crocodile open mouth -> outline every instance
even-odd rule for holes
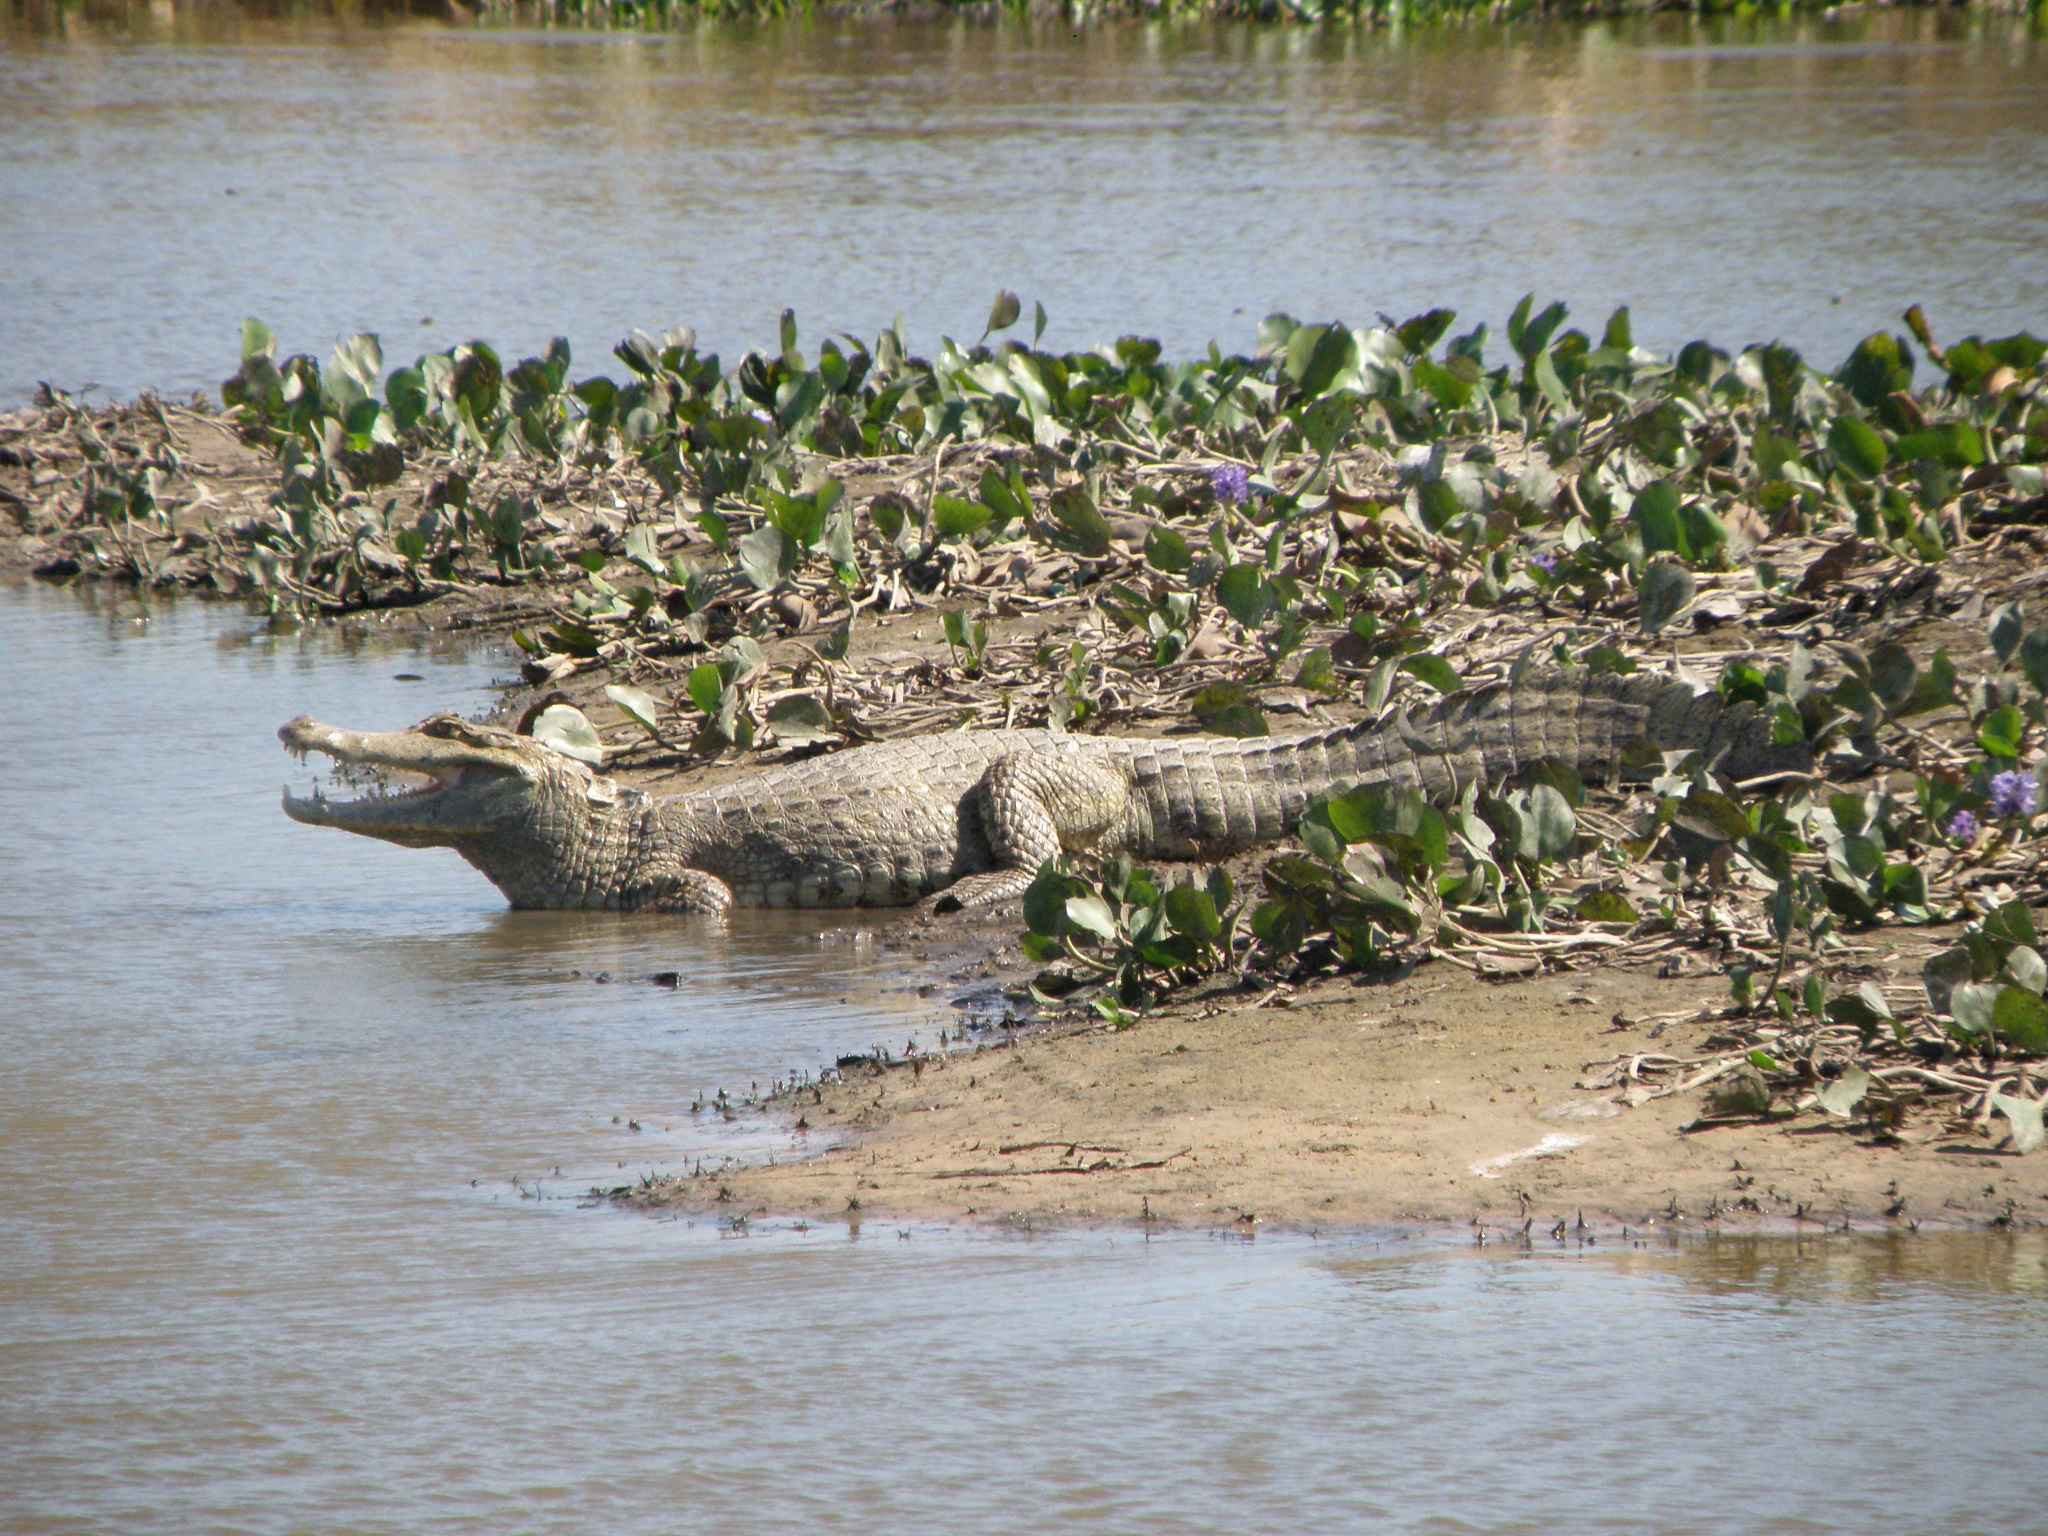
[[[298,812],[331,813],[365,805],[387,808],[426,801],[460,784],[470,771],[461,765],[435,770],[404,769],[370,762],[353,762],[332,756],[316,747],[289,747],[290,755],[302,764],[310,762],[315,752],[332,763],[331,784],[337,791],[346,788],[347,793],[330,794],[328,786],[316,777],[308,794],[295,794],[288,784],[284,789],[284,808],[298,819],[312,819]]]
[[[287,784],[283,794],[283,810],[295,820],[316,825],[335,826],[406,842],[437,843],[460,831],[475,809],[465,804],[473,796],[450,793],[461,788],[478,789],[512,771],[500,750],[430,734],[434,721],[412,732],[364,733],[335,728],[302,716],[280,729],[279,737],[292,758],[304,763],[317,754],[334,766],[327,784],[316,779],[309,793],[297,793]]]

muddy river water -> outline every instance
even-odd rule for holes
[[[1173,349],[1248,349],[1269,310],[1361,323],[1444,304],[1500,333],[1518,295],[1561,298],[1595,335],[1614,305],[1632,304],[1638,340],[1668,350],[1699,334],[1727,346],[1780,337],[1833,367],[1859,337],[1921,302],[1944,337],[2040,326],[2048,301],[2048,38],[2012,18],[1887,12],[1785,23],[1654,19],[1590,28],[1457,28],[1387,36],[1341,29],[819,20],[651,36],[264,23],[162,0],[136,32],[97,30],[73,13],[58,36],[0,24],[0,408],[26,399],[38,379],[116,394],[215,386],[233,370],[243,316],[268,320],[286,348],[324,356],[342,335],[376,330],[394,361],[481,336],[514,358],[568,335],[580,370],[620,372],[608,350],[628,329],[690,324],[723,353],[775,344],[777,314],[794,306],[809,344],[842,328],[868,339],[901,314],[916,346],[978,335],[998,284],[1046,305],[1050,346],[1085,347],[1136,331]]]
[[[737,1531],[2048,1531],[2038,1383],[2048,1324],[2048,1240],[1985,1234],[1479,1249],[1447,1236],[1002,1235],[876,1225],[656,1221],[585,1203],[582,1192],[697,1160],[797,1155],[787,1133],[692,1105],[952,1022],[855,920],[750,918],[739,924],[511,912],[461,861],[293,826],[279,813],[277,724],[300,712],[372,727],[485,704],[502,657],[269,631],[237,609],[0,589],[0,1531]],[[915,340],[975,335],[997,284],[1046,303],[1057,347],[1148,331],[1178,349],[1247,345],[1267,308],[1366,320],[1444,303],[1498,326],[1523,289],[1566,299],[1584,324],[1629,301],[1648,343],[1786,337],[1826,362],[1918,300],[1947,334],[2041,326],[2048,293],[2048,47],[2007,20],[1905,16],[1695,29],[1675,20],[1502,38],[1479,28],[1396,40],[1295,30],[812,23],[651,38],[247,23],[161,4],[157,31],[0,36],[0,408],[47,380],[119,393],[212,384],[230,370],[241,316],[264,316],[296,350],[375,328],[393,357],[481,334],[515,355],[566,332],[589,370],[626,328],[690,322],[722,350],[769,341],[777,312],[868,335],[903,310]]]
[[[468,652],[273,633],[234,609],[0,587],[9,740],[0,807],[0,1531],[1080,1530],[1755,1531],[2048,1529],[2048,1463],[2034,1410],[2048,1313],[2048,1240],[1992,1234],[1474,1250],[1459,1239],[1393,1232],[1330,1236],[989,1235],[914,1226],[660,1221],[582,1203],[582,1191],[702,1157],[791,1155],[781,1133],[692,1111],[693,1100],[935,1028],[949,1017],[847,924],[511,913],[461,861],[295,826],[275,804],[292,767],[271,733],[295,712],[375,726],[482,703],[502,661]],[[669,968],[685,972],[674,991],[632,981]]]

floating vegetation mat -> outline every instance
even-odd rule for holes
[[[1822,1115],[1884,1137],[1952,1116],[2025,1152],[2040,1144],[2048,1015],[2040,939],[2040,749],[2048,721],[2048,627],[2038,615],[2048,491],[2048,347],[2030,334],[1940,342],[1917,309],[1826,371],[1777,344],[1731,353],[1701,340],[1666,358],[1635,347],[1625,309],[1591,335],[1525,298],[1497,338],[1440,310],[1369,328],[1269,317],[1255,353],[1170,360],[1144,338],[1058,355],[1014,337],[1024,306],[1002,293],[980,338],[916,357],[900,333],[802,343],[792,314],[773,346],[726,365],[684,331],[627,337],[607,374],[578,374],[565,343],[511,366],[476,342],[389,371],[375,337],[351,337],[327,361],[288,355],[253,321],[220,408],[152,400],[99,410],[54,393],[0,422],[0,515],[14,524],[9,559],[44,576],[200,588],[252,600],[283,622],[418,609],[434,624],[503,626],[526,652],[527,681],[589,705],[612,766],[640,775],[919,731],[1036,723],[1070,731],[1270,733],[1459,689],[1533,663],[1619,672],[1670,665],[1767,715],[1777,745],[1800,748],[1815,772],[1741,784],[1695,756],[1629,763],[1625,793],[1595,795],[1564,769],[1434,802],[1396,786],[1356,791],[1310,811],[1295,848],[1191,878],[1081,860],[1045,871],[1024,907],[1041,994],[1123,1028],[1189,988],[1261,987],[1272,1000],[1332,971],[1396,974],[1435,961],[1498,977],[1592,963],[1725,973],[1730,992],[1701,1049],[1591,1062],[1586,1080],[1622,1098],[1701,1091],[1703,1118]]]

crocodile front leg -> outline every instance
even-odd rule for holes
[[[1128,780],[1114,767],[1055,749],[1010,753],[996,760],[970,794],[973,809],[980,815],[995,868],[963,877],[935,899],[942,909],[990,904],[1021,897],[1045,862],[1062,852],[1086,850],[1124,819],[1129,794]]]

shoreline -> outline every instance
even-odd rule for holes
[[[984,1224],[1313,1231],[1407,1224],[1491,1232],[1822,1229],[2048,1226],[2048,1155],[2013,1151],[2048,1092],[2018,984],[1979,979],[2023,1008],[2014,1035],[1966,1031],[1922,985],[1922,964],[2047,899],[2032,811],[1994,812],[1987,781],[2039,756],[2022,703],[2048,636],[2020,638],[2040,581],[2048,361],[2029,337],[1929,347],[1948,381],[1910,397],[1908,341],[1876,336],[1834,377],[1776,349],[1658,363],[1628,345],[1624,311],[1597,350],[1556,311],[1513,321],[1522,374],[1435,346],[1450,322],[1433,312],[1391,332],[1307,326],[1267,357],[1168,366],[1134,342],[1114,356],[983,349],[935,365],[879,347],[865,383],[757,353],[729,377],[677,344],[632,354],[677,412],[667,459],[639,452],[604,393],[522,363],[520,410],[477,351],[392,388],[366,447],[335,432],[375,359],[343,347],[317,396],[284,394],[268,334],[251,332],[242,420],[154,400],[92,412],[62,401],[0,417],[0,574],[110,579],[257,601],[280,622],[509,635],[526,654],[501,719],[559,700],[586,713],[619,780],[655,791],[719,784],[819,745],[1012,723],[1139,734],[1298,732],[1502,674],[1534,651],[1594,665],[1742,674],[1800,732],[1838,725],[1866,691],[1786,692],[1785,655],[1885,657],[1889,767],[1845,754],[1850,777],[1741,804],[1698,780],[1602,791],[1541,851],[1459,813],[1499,862],[1387,867],[1407,890],[1349,969],[1334,925],[1172,964],[1120,960],[1139,1001],[1019,1030],[1011,1043],[846,1073],[766,1112],[843,1141],[807,1160],[670,1180],[628,1204],[727,1217],[876,1217]],[[924,976],[1015,982],[1031,971],[1015,911],[990,919],[875,917]],[[1804,881],[1800,931],[1771,937],[1772,880]],[[1797,814],[1807,841],[1763,847],[1758,817]],[[1668,461],[1641,462],[1625,428],[1655,419]],[[1612,415],[1544,436],[1558,399]],[[1253,932],[1261,861],[1234,869]],[[1662,471],[1628,512],[1613,476]],[[1417,846],[1353,841],[1352,853],[1407,861]],[[1689,1130],[1719,1104],[1733,1122]]]
[[[1484,983],[1436,964],[1391,984],[1324,983],[1278,1005],[1233,994],[1179,1001],[1124,1031],[1069,1021],[1023,1026],[1011,1038],[884,1065],[865,1060],[842,1069],[837,1081],[785,1091],[753,1111],[837,1140],[802,1159],[676,1175],[610,1198],[626,1209],[745,1221],[889,1220],[975,1228],[1335,1233],[1391,1228],[1509,1241],[1562,1234],[1573,1241],[1623,1241],[1661,1233],[1925,1232],[2048,1228],[2048,1185],[2034,1164],[1960,1131],[1882,1141],[1851,1127],[1791,1119],[1700,1126],[1700,1096],[1678,1093],[1623,1109],[1608,1091],[1585,1088],[1592,1067],[1677,1042],[1707,1024],[1726,988],[1714,978],[1649,979],[1609,967]],[[1469,1026],[1481,1008],[1507,1022],[1478,1033]]]

